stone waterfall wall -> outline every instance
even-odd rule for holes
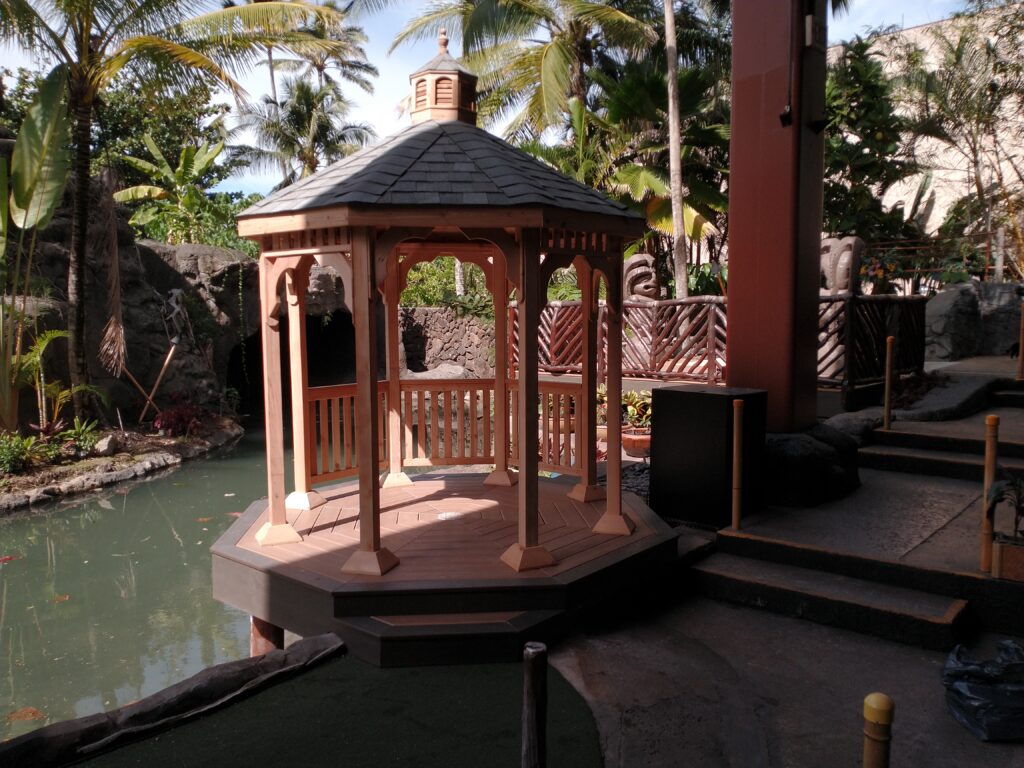
[[[459,316],[454,309],[447,307],[402,307],[400,317],[406,367],[415,372],[436,368],[440,363],[449,363],[463,367],[469,376],[484,378],[494,376],[494,328],[492,322],[469,315]]]
[[[1021,302],[1024,297],[1024,285],[1017,283],[985,283],[972,282],[950,286],[929,300],[926,312],[926,360],[951,361],[977,355],[1005,355],[1011,344],[1018,340]]]

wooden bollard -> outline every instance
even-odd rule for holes
[[[1024,381],[1024,356],[1020,352],[1020,347],[1024,345],[1024,303],[1022,303],[1020,309],[1020,322],[1018,344],[1018,354],[1016,376],[1016,381]]]
[[[864,723],[863,768],[888,768],[890,761],[891,727],[893,722],[895,705],[892,699],[885,694],[875,692],[864,698]]]
[[[886,340],[885,376],[884,389],[884,408],[883,429],[887,431],[891,428],[892,394],[893,384],[893,373],[894,351],[895,338],[889,335]]]
[[[980,571],[987,573],[991,572],[994,528],[994,513],[995,505],[990,503],[988,498],[991,487],[995,480],[998,445],[999,416],[989,414],[985,420],[985,449],[983,479],[982,512],[980,539]]]
[[[743,413],[744,400],[740,399],[733,399],[733,443],[732,466],[732,528],[735,532],[741,529],[742,483]]]
[[[524,663],[523,667],[524,673],[522,722],[522,741],[521,764],[522,768],[544,768],[546,764],[546,720],[547,698],[547,649],[545,644],[537,642],[529,642],[524,645],[523,657]]]

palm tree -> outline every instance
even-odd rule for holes
[[[331,20],[317,18],[300,30],[315,40],[329,40],[336,44],[335,50],[318,47],[299,49],[299,58],[279,60],[277,66],[279,71],[298,72],[301,76],[314,78],[320,88],[335,82],[332,71],[340,78],[353,83],[367,93],[373,93],[373,85],[370,78],[378,75],[378,69],[368,62],[365,48],[368,38],[361,27],[349,25],[336,4],[329,0],[323,6],[339,12],[339,17]],[[277,100],[276,92],[272,92],[273,100]]]
[[[394,40],[391,50],[406,42],[436,38],[443,27],[453,39],[462,39],[465,64],[478,75],[481,92],[477,108],[486,123],[493,124],[513,116],[506,135],[525,141],[539,136],[547,127],[562,123],[572,97],[591,107],[588,69],[614,49],[639,54],[656,39],[648,3],[634,3],[646,16],[636,17],[622,10],[623,3],[606,0],[436,0],[422,15],[410,21]],[[395,0],[357,0],[357,6],[375,9],[392,6]]]
[[[333,18],[336,13],[301,2],[264,2],[244,7],[218,8],[209,1],[157,0],[124,0],[120,2],[58,2],[54,0],[0,0],[0,41],[13,43],[66,66],[73,127],[75,184],[73,189],[74,207],[67,298],[69,309],[69,365],[72,387],[88,384],[85,341],[84,267],[88,240],[88,203],[93,117],[99,96],[119,73],[131,67],[141,73],[157,88],[176,89],[200,81],[222,85],[242,99],[244,92],[229,71],[251,67],[259,52],[273,41],[286,47],[294,43],[313,44],[307,38],[290,30],[315,17]],[[81,396],[75,396],[75,413],[82,416],[86,404]]]
[[[282,188],[317,171],[323,164],[335,161],[367,143],[375,134],[369,125],[345,123],[350,107],[332,83],[319,88],[303,78],[290,78],[283,83],[283,96],[280,103],[268,98],[243,110],[239,127],[253,132],[257,146],[244,148],[239,155],[255,168],[278,168],[283,172]]]

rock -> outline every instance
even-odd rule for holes
[[[840,413],[827,419],[824,424],[850,437],[858,447],[865,445],[869,442],[870,433],[875,429],[881,426],[883,422],[883,412],[881,407],[872,407],[857,411]]]
[[[765,498],[768,503],[789,506],[811,506],[843,497],[860,486],[857,462],[856,440],[833,427],[818,425],[806,432],[798,433],[768,433],[765,444]]]
[[[977,346],[978,354],[987,355],[1006,355],[1012,343],[1019,340],[1021,302],[1024,297],[1024,285],[1012,283],[986,283],[978,284],[981,331]]]
[[[120,448],[119,440],[116,433],[110,433],[99,439],[93,450],[94,455],[103,457],[110,456],[118,452]]]
[[[981,326],[977,288],[973,282],[951,286],[929,300],[926,309],[926,341],[925,356],[927,360],[953,361],[976,354]]]

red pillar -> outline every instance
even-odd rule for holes
[[[767,427],[771,431],[797,431],[814,425],[816,413],[817,319],[822,203],[826,15],[824,0],[733,0],[733,80],[729,224],[728,359],[727,378],[729,386],[762,388],[768,391]]]

